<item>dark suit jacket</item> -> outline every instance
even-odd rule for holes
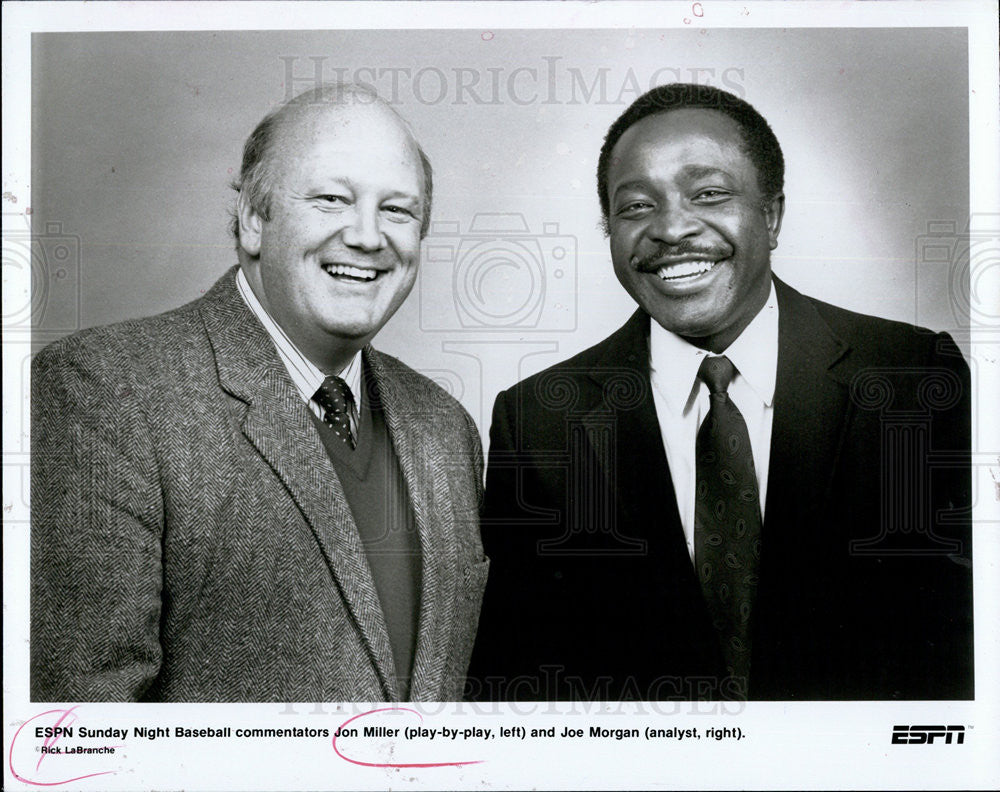
[[[268,336],[237,293],[233,269],[200,300],[160,316],[87,331],[58,342],[39,353],[32,368],[31,693],[34,700],[266,701],[391,700],[398,699],[389,636],[367,559],[340,483],[305,406]],[[383,414],[413,502],[422,556],[422,586],[411,694],[413,700],[460,699],[487,572],[477,526],[483,460],[477,431],[469,415],[439,387],[397,361],[368,347],[363,356],[382,400]]]
[[[778,281],[779,353],[758,597],[755,608],[750,691],[751,699],[951,699],[972,697],[972,589],[970,533],[970,409],[968,368],[949,336],[850,312],[805,297]],[[492,567],[471,674],[476,697],[487,699],[692,699],[730,696],[735,691],[723,676],[720,656],[686,547],[649,383],[648,317],[640,311],[606,341],[501,393],[495,404],[482,534]]]

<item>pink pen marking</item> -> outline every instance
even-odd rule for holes
[[[22,730],[33,721],[48,715],[62,713],[54,726],[60,726],[68,717],[72,717],[71,723],[78,717],[74,714],[75,706],[67,710],[56,709],[44,712],[29,719],[18,728],[11,742],[8,758],[8,764],[11,774],[20,781],[35,786],[57,786],[94,777],[110,774],[115,774],[115,771],[103,771],[79,776],[58,781],[44,782],[31,779],[21,775],[14,769],[13,756],[14,748]],[[55,735],[43,741],[43,747],[53,747],[61,735]],[[35,773],[39,770],[41,762],[48,754],[42,753],[35,767]]]
[[[386,768],[420,768],[443,767],[455,767],[480,763],[484,760],[474,760],[454,762],[420,763],[371,763],[353,759],[344,755],[337,747],[337,738],[336,733],[332,740],[332,747],[339,757],[349,762],[360,766]],[[417,715],[423,724],[423,717],[418,711],[408,708],[385,707],[362,713],[350,718],[339,726],[338,732],[352,722],[360,718],[380,712],[397,711],[409,712]]]

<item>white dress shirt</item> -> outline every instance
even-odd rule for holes
[[[273,319],[255,295],[241,268],[236,275],[236,283],[239,293],[275,343],[279,356],[297,389],[313,414],[322,420],[325,410],[312,399],[327,375],[306,358],[283,330]],[[347,384],[354,398],[355,407],[350,416],[352,433],[358,438],[358,415],[362,400],[361,378],[362,362],[359,350],[344,369],[337,373]]]
[[[696,466],[695,452],[698,429],[710,409],[709,389],[697,376],[702,360],[712,354],[696,347],[650,320],[650,365],[654,402],[689,554],[694,557]],[[735,366],[737,373],[728,388],[729,396],[746,421],[759,487],[762,519],[766,497],[778,349],[778,308],[773,281],[766,304],[742,333],[723,353]]]

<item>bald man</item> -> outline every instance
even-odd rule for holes
[[[85,331],[55,343],[35,357],[32,373],[31,695],[37,701],[425,701],[460,699],[487,573],[477,522],[483,460],[476,426],[461,406],[432,382],[369,345],[415,284],[421,240],[428,228],[432,189],[430,164],[405,122],[372,92],[353,86],[324,86],[298,97],[262,120],[245,144],[233,229],[239,262],[200,299],[160,316]]]

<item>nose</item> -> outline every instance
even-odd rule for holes
[[[375,252],[383,248],[385,244],[384,236],[380,227],[380,218],[377,208],[369,208],[358,206],[354,210],[352,221],[347,224],[342,233],[343,243],[349,247],[366,252]]]
[[[647,226],[647,235],[654,240],[671,245],[679,244],[682,240],[698,235],[702,229],[702,222],[696,213],[682,201],[664,202],[657,208],[655,216]]]

